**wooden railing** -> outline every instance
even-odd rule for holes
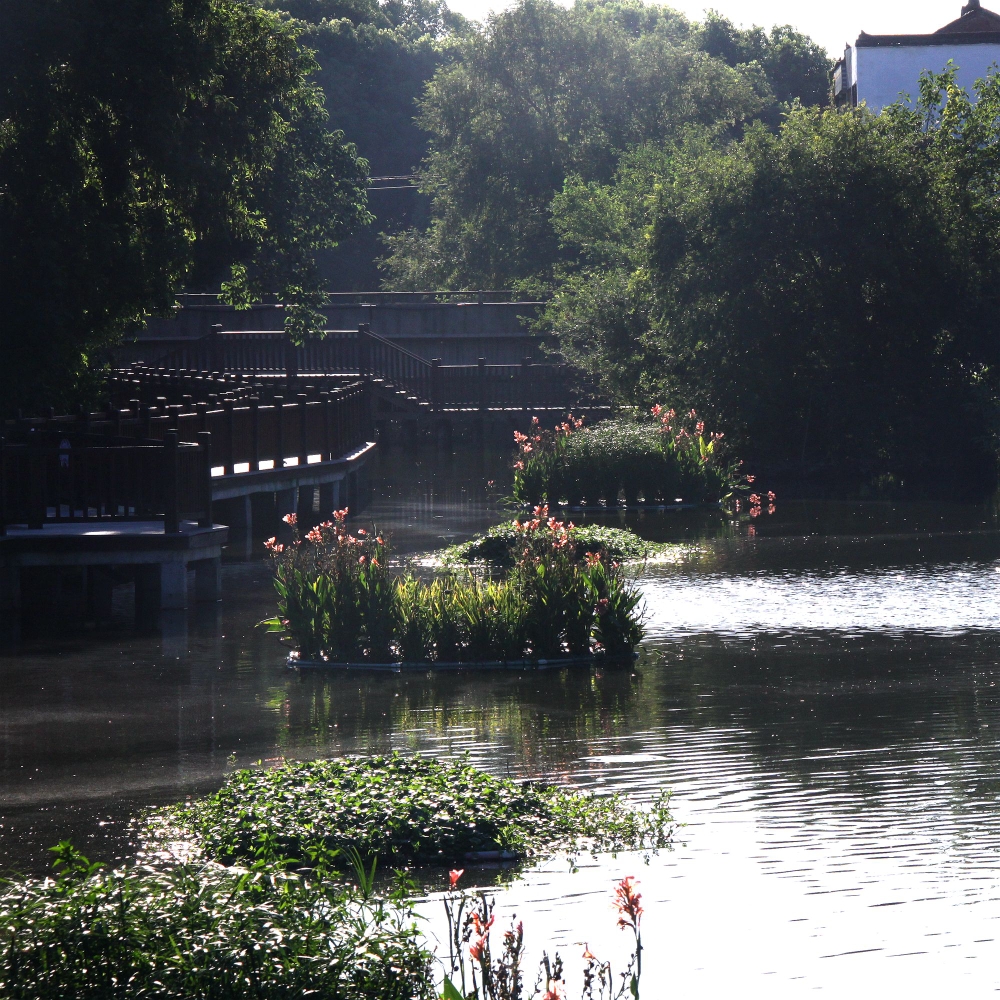
[[[362,326],[356,331],[328,331],[323,338],[313,338],[296,347],[283,332],[223,332],[217,328],[213,334],[173,350],[157,363],[162,368],[179,368],[213,374],[236,373],[247,377],[283,375],[293,383],[296,378],[320,375],[349,374],[376,379],[434,410],[474,410],[542,408],[568,408],[579,403],[573,370],[562,364],[534,364],[529,358],[519,365],[487,365],[482,358],[477,365],[450,365],[420,357]]]
[[[201,434],[197,443],[180,442],[175,431],[167,433],[163,442],[155,445],[111,445],[55,448],[33,443],[11,444],[0,442],[0,535],[5,534],[8,524],[23,524],[35,529],[54,523],[100,521],[163,520],[165,532],[178,532],[182,518],[197,519],[203,526],[212,524],[211,453],[210,434]]]
[[[111,404],[105,411],[12,420],[0,425],[0,534],[8,523],[34,526],[65,521],[164,519],[168,530],[176,531],[180,519],[195,513],[200,521],[210,518],[212,479],[338,460],[361,450],[373,437],[369,396],[363,381],[289,398],[273,392],[253,396],[254,386],[243,383],[222,397],[212,394],[197,403],[189,392],[177,404],[157,395],[157,405],[142,404],[141,395],[126,407]],[[166,390],[167,382],[149,373],[123,373],[119,381],[127,388]],[[174,376],[172,389],[196,388],[195,377]],[[209,380],[201,386],[218,387],[229,383]]]

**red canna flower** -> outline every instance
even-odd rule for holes
[[[623,929],[630,928],[637,933],[643,909],[640,902],[641,894],[635,891],[636,880],[632,875],[621,879],[615,890],[615,905],[619,915],[618,926]]]
[[[297,525],[297,513],[291,513],[285,515],[282,519],[284,523],[293,526]]]
[[[450,887],[454,888],[463,874],[464,874],[464,869],[459,870],[453,870],[449,871],[449,877]]]

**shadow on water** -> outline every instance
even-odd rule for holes
[[[267,564],[228,565],[224,601],[217,619],[188,621],[186,637],[174,642],[121,630],[75,639],[35,640],[15,656],[0,657],[0,846],[4,871],[46,869],[45,848],[68,835],[99,859],[128,856],[127,818],[142,808],[214,789],[234,752],[239,763],[398,749],[469,758],[496,773],[550,779],[647,798],[672,787],[685,844],[637,873],[644,879],[650,929],[671,939],[677,983],[712,990],[726,975],[711,962],[716,935],[733,934],[734,968],[786,983],[849,984],[880,974],[857,958],[824,965],[828,954],[930,954],[938,967],[989,954],[1000,909],[1000,539],[981,509],[798,503],[752,525],[714,522],[700,529],[651,511],[604,514],[658,540],[707,540],[690,559],[642,571],[651,631],[636,667],[511,673],[472,670],[448,675],[299,675],[284,671],[282,647],[253,625],[272,611]],[[459,540],[501,519],[503,460],[453,458],[443,469],[428,458],[395,455],[383,465],[370,518],[392,533],[404,553]],[[528,915],[556,944],[601,931],[609,878],[635,862],[604,861],[573,876],[542,867],[511,888],[506,905]],[[991,963],[969,963],[979,986],[996,985]],[[919,962],[902,977],[920,983]]]

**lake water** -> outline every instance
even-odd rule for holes
[[[224,604],[168,637],[137,636],[125,627],[98,634],[31,640],[17,656],[0,657],[0,846],[4,873],[45,870],[45,848],[69,835],[94,858],[128,857],[127,818],[141,808],[214,789],[234,752],[239,763],[400,748],[451,757],[463,753],[495,773],[542,778],[649,799],[663,787],[673,789],[676,817],[684,823],[676,850],[651,858],[584,859],[574,874],[561,859],[545,863],[497,894],[501,922],[516,911],[532,946],[558,946],[573,969],[583,946],[619,961],[626,949],[609,904],[614,878],[635,873],[644,896],[644,997],[758,995],[979,995],[1000,987],[1000,533],[983,510],[957,507],[780,503],[776,516],[737,528],[688,513],[613,514],[652,539],[710,542],[676,565],[650,567],[641,578],[649,611],[649,635],[635,668],[416,676],[302,676],[286,673],[277,640],[253,628],[273,607],[266,563],[227,566]],[[389,456],[378,478],[373,516],[408,553],[461,538],[498,520],[493,499],[503,491],[502,466],[465,455],[445,464]],[[484,869],[468,873],[469,884],[489,884],[496,874]],[[425,906],[435,933],[439,902]]]

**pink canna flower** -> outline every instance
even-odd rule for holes
[[[297,513],[291,513],[285,515],[282,519],[284,523],[293,526],[297,525]]]
[[[662,411],[662,406],[659,404],[655,404],[651,409],[651,414],[655,417],[659,417]]]
[[[637,933],[643,910],[640,902],[641,894],[635,891],[636,879],[632,876],[627,876],[618,882],[615,891],[615,906],[619,914],[618,926],[623,929],[630,928]]]

